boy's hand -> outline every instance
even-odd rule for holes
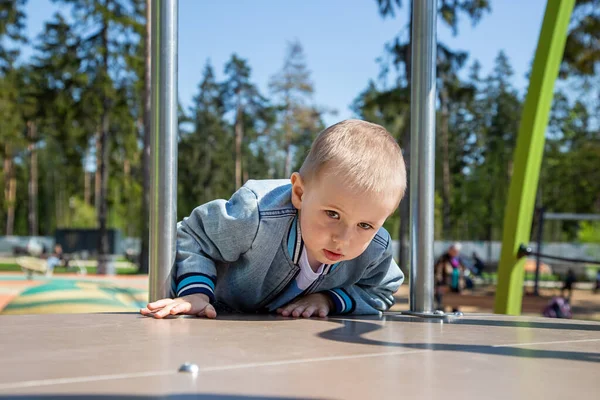
[[[209,297],[204,294],[194,294],[173,299],[168,298],[159,300],[148,304],[146,308],[140,309],[140,314],[147,316],[151,316],[155,318],[160,319],[170,315],[184,314],[189,315],[195,315],[199,317],[216,318],[216,311],[209,301]]]
[[[314,293],[300,298],[281,308],[277,309],[277,313],[286,317],[288,316],[309,318],[310,316],[326,317],[334,307],[332,300],[327,295],[320,293]]]

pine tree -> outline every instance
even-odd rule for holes
[[[392,58],[392,63],[399,69],[400,73],[396,80],[397,91],[401,92],[397,96],[404,97],[405,93],[410,93],[411,69],[412,25],[412,0],[407,2],[409,21],[407,28],[408,36],[405,40],[401,35],[392,40],[386,47]],[[458,30],[458,21],[461,14],[466,14],[473,23],[477,23],[490,8],[488,0],[467,0],[450,2],[444,0],[439,4],[438,14],[442,21],[452,29],[455,35]],[[400,265],[407,268],[409,261],[409,240],[408,236],[409,218],[409,189],[407,188],[405,199],[400,205],[400,230],[399,234],[400,244]],[[403,124],[401,129],[402,133],[399,141],[403,149],[405,161],[407,165],[407,176],[410,177],[410,107],[404,107],[400,106],[397,111],[403,115],[398,118]],[[396,10],[401,8],[404,3],[400,0],[377,0],[380,16],[385,17],[394,17]],[[385,76],[390,67],[385,65],[383,71]],[[386,93],[386,97],[393,97]],[[438,49],[438,54],[442,53]]]
[[[97,173],[96,178],[96,200],[99,230],[98,257],[98,273],[105,273],[107,265],[104,257],[109,251],[107,229],[108,221],[109,153],[110,139],[115,123],[114,107],[118,102],[118,88],[132,71],[127,71],[123,66],[127,65],[126,57],[133,46],[139,39],[138,34],[139,30],[135,4],[130,0],[55,0],[55,1],[72,5],[75,27],[81,38],[79,45],[83,68],[89,77],[90,83],[83,96],[87,116],[95,121]]]
[[[234,133],[235,185],[236,189],[242,186],[243,180],[243,152],[244,143],[248,141],[248,133],[247,128],[250,127],[258,133],[266,131],[268,127],[263,123],[268,120],[269,107],[266,100],[260,93],[255,84],[251,82],[250,78],[251,74],[251,69],[245,60],[233,54],[230,60],[226,63],[225,68],[226,80],[222,83],[225,96],[225,108],[227,112],[234,113]]]
[[[269,84],[271,92],[278,104],[277,126],[274,130],[275,141],[279,144],[279,148],[283,149],[285,155],[284,168],[282,172],[282,177],[291,177],[292,169],[297,163],[293,159],[303,158],[303,151],[298,147],[304,142],[311,141],[322,125],[321,112],[311,104],[314,90],[302,47],[299,41],[294,41],[288,44],[282,69],[276,74],[272,76]]]
[[[182,132],[179,148],[179,185],[178,218],[182,218],[188,215],[196,206],[218,198],[229,198],[233,191],[233,175],[234,163],[232,159],[230,150],[233,142],[224,117],[225,111],[223,93],[215,77],[212,65],[208,61],[204,68],[202,80],[199,85],[197,94],[194,98],[193,106],[190,111],[192,116],[193,128],[192,132]]]

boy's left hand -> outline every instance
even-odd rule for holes
[[[277,313],[285,317],[289,316],[309,318],[310,316],[326,317],[334,307],[332,300],[327,295],[320,293],[315,293],[305,296],[304,296],[281,308],[277,309]]]

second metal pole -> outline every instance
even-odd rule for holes
[[[167,278],[175,260],[176,244],[177,198],[177,134],[178,130],[177,113],[177,64],[178,0],[151,0],[151,33],[152,58],[151,79],[152,90],[151,109],[151,184],[150,205],[149,278],[149,300],[154,301],[167,296]]]
[[[433,309],[434,283],[434,259],[433,255],[434,221],[435,146],[436,60],[436,34],[437,0],[413,0],[412,42],[411,125],[410,226],[411,247],[410,266],[410,311],[414,313],[431,313]]]

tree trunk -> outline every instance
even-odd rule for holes
[[[399,207],[400,213],[399,252],[398,258],[402,269],[405,273],[410,270],[410,237],[409,233],[410,229],[410,161],[410,108],[406,113],[404,132],[401,143],[406,166],[407,182],[407,186],[404,199],[401,202]],[[410,93],[411,79],[411,57],[412,35],[412,22],[409,22],[409,39],[408,44],[405,50],[405,74],[407,81],[408,92]],[[412,1],[408,3],[409,11],[409,21],[412,21]]]
[[[151,105],[151,0],[146,0],[146,21],[145,54],[144,87],[143,134],[143,145],[142,162],[143,178],[142,182],[143,188],[142,204],[141,245],[141,251],[139,257],[139,265],[138,272],[145,274],[149,272],[149,222],[150,218],[149,211],[150,192],[151,190],[150,161],[151,125],[150,127]]]
[[[29,143],[28,147],[30,159],[30,169],[28,191],[28,214],[29,236],[38,236],[38,215],[37,211],[38,205],[38,168],[36,144],[37,137],[36,130],[36,126],[34,122],[30,121],[27,123],[28,131]]]
[[[285,97],[285,101],[286,113],[284,117],[284,134],[285,142],[286,158],[284,168],[284,177],[288,179],[291,175],[292,161],[292,116],[290,93],[286,90]]]
[[[10,236],[14,234],[15,211],[16,197],[17,181],[15,175],[14,166],[11,170],[11,175],[9,180],[8,203],[7,222],[6,231],[6,235]]]
[[[52,192],[54,196],[54,200],[56,225],[57,228],[64,227],[63,221],[62,208],[61,188],[57,176],[58,173],[56,167],[52,172],[52,182],[51,187],[53,188]]]
[[[98,219],[99,232],[98,255],[98,265],[97,274],[106,274],[108,266],[105,256],[109,254],[109,247],[107,229],[107,213],[108,215],[107,204],[108,176],[108,144],[109,126],[108,105],[105,98],[105,109],[101,120],[100,153],[96,156],[100,158],[100,169],[99,173],[100,179],[100,183]]]
[[[494,213],[494,200],[495,192],[492,185],[489,197],[487,200],[488,203],[487,208],[488,213],[487,217],[486,232],[486,240],[490,243],[493,239],[493,231],[494,219],[493,221]],[[493,182],[491,174],[490,172],[490,178],[489,182]]]
[[[107,208],[108,172],[108,158],[109,130],[110,126],[109,121],[110,100],[107,94],[107,88],[103,86],[102,113],[101,122],[100,147],[99,152],[96,157],[100,159],[100,183],[98,219],[99,231],[98,254],[98,264],[97,273],[100,274],[114,273],[108,270],[109,264],[106,256],[109,254],[109,248],[107,228],[107,216],[108,212]],[[102,83],[107,86],[110,82],[108,71],[108,21],[102,20],[102,43],[105,50],[103,57]],[[108,0],[106,6],[109,7]]]
[[[292,161],[292,146],[290,142],[291,138],[287,143],[286,148],[286,155],[285,168],[285,172],[284,176],[285,178],[289,178],[290,177],[292,172],[291,171],[292,165],[291,167]]]
[[[204,167],[205,171],[210,171],[206,174],[202,183],[202,192],[199,197],[204,202],[207,200],[212,200],[213,198],[212,186],[214,174],[209,172],[214,170],[213,161],[212,157],[216,150],[216,140],[211,133],[206,138],[204,145],[205,149],[204,156]]]
[[[4,182],[3,180],[4,192],[3,211],[7,212],[9,204],[10,182],[11,171],[12,165],[12,157],[10,145],[7,142],[4,146],[4,153],[5,157],[3,161]],[[5,235],[7,235],[7,225],[5,225]],[[3,214],[3,218],[7,218],[7,215]],[[5,223],[7,222],[5,219]]]
[[[451,200],[451,183],[449,153],[449,113],[448,106],[449,100],[447,92],[443,87],[440,93],[441,121],[440,131],[442,150],[442,168],[443,172],[442,177],[442,195],[443,219],[442,230],[444,239],[449,239],[451,226],[450,202]]]
[[[6,209],[6,219],[5,234],[8,236],[13,235],[16,191],[16,181],[14,171],[14,166],[12,152],[9,144],[5,144],[5,158],[3,163],[4,173],[4,202]]]
[[[235,168],[236,190],[242,186],[242,166],[241,164],[242,156],[243,126],[243,111],[242,106],[238,103],[235,125]]]
[[[87,204],[91,205],[91,179],[90,174],[86,171],[84,169],[84,203]]]
[[[123,181],[124,187],[124,196],[121,197],[125,198],[127,214],[128,216],[132,215],[131,209],[132,203],[129,199],[131,198],[131,165],[129,160],[125,158],[123,166],[124,182]],[[125,228],[125,233],[128,237],[132,235],[131,229],[134,224],[127,224]]]
[[[97,218],[98,218],[100,207],[100,203],[101,179],[100,171],[101,163],[101,150],[102,152],[101,143],[101,128],[96,133],[96,166],[95,177],[94,200],[94,205],[96,213]]]

